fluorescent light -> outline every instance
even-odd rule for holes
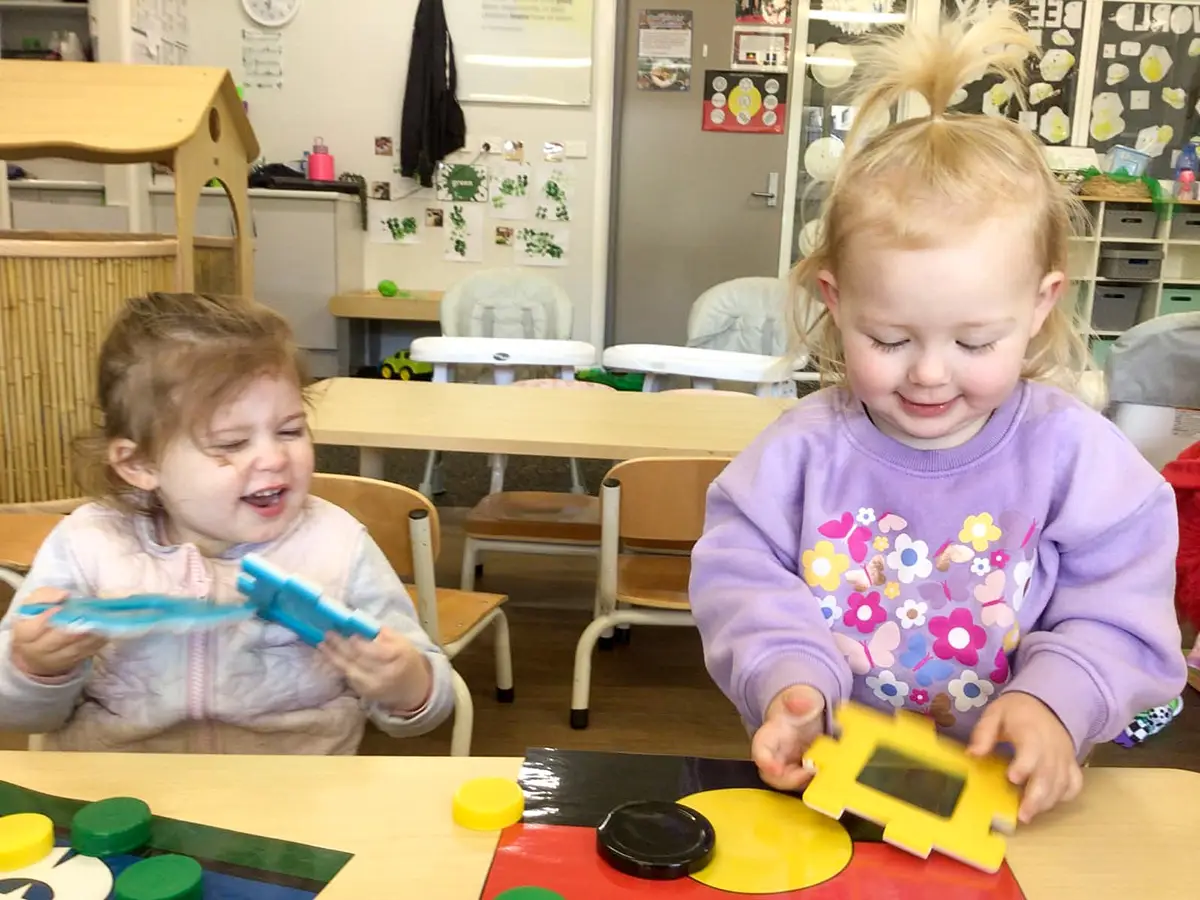
[[[466,54],[463,58],[463,62],[483,66],[489,66],[513,68],[540,68],[571,69],[590,68],[592,64],[591,58],[561,58],[491,55],[483,54]]]

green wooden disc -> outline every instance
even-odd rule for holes
[[[147,804],[139,799],[128,797],[114,797],[85,805],[77,811],[71,822],[71,843],[74,850],[82,855],[98,857],[108,857],[132,852],[146,845],[150,839],[152,814]]]
[[[114,888],[114,900],[201,900],[203,891],[203,871],[199,863],[188,857],[177,855],[159,855],[140,860],[125,870],[117,877]]]
[[[566,900],[561,894],[545,888],[534,886],[522,886],[507,890],[496,896],[495,900]]]

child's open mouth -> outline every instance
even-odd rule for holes
[[[243,496],[241,499],[256,509],[260,515],[271,517],[282,512],[287,491],[286,487],[271,487]]]

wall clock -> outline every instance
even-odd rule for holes
[[[281,27],[287,24],[298,14],[302,0],[241,0],[245,12],[256,23],[265,27]]]

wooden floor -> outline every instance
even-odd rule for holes
[[[455,665],[470,686],[475,702],[474,755],[522,755],[528,747],[670,752],[723,757],[746,756],[749,741],[730,702],[715,688],[704,669],[700,642],[693,628],[635,627],[630,644],[594,654],[590,728],[576,732],[568,726],[574,645],[589,619],[595,566],[587,559],[507,555],[488,558],[479,588],[508,594],[516,694],[515,704],[497,704],[494,695],[494,670],[490,633],[482,636],[456,659]],[[1133,750],[1106,744],[1095,752],[1092,765],[1158,766],[1200,770],[1200,694],[1188,691],[1183,714],[1163,732]],[[398,740],[370,730],[361,750],[364,754],[447,754],[451,732],[449,723],[428,736]],[[461,547],[460,510],[442,510],[444,542],[438,565],[439,584],[457,586]],[[0,735],[0,748],[23,745],[24,737]]]

